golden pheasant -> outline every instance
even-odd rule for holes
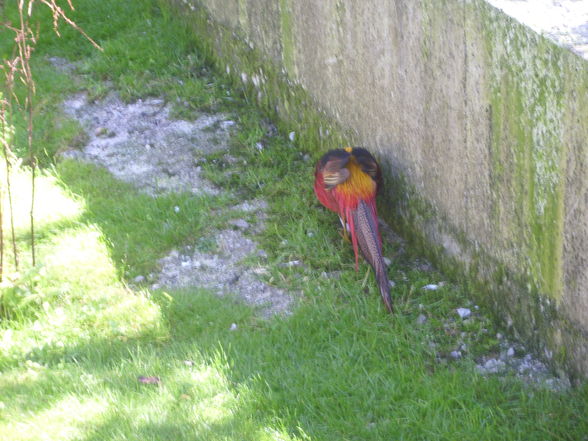
[[[381,237],[379,232],[376,205],[376,194],[382,186],[382,180],[380,168],[373,156],[365,148],[347,148],[328,151],[317,163],[315,173],[314,191],[318,199],[326,208],[337,213],[342,223],[345,237],[350,233],[356,262],[356,271],[358,267],[358,248],[374,270],[382,299],[388,311],[392,313],[392,302],[390,294],[390,286],[382,253]]]

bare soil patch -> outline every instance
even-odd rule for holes
[[[104,167],[120,180],[131,183],[141,190],[153,196],[168,192],[190,192],[194,194],[218,194],[222,191],[202,177],[200,164],[207,154],[226,150],[235,123],[223,114],[206,114],[193,121],[177,120],[170,117],[171,107],[163,99],[151,98],[125,104],[116,93],[112,92],[103,99],[92,103],[84,92],[66,99],[63,106],[65,113],[78,121],[87,134],[87,141],[81,149],[65,151],[62,156],[92,163]],[[267,205],[264,201],[245,201],[232,209],[240,211],[257,213],[257,220],[254,224],[241,219],[230,221],[227,228],[205,239],[213,244],[214,252],[203,252],[188,244],[182,250],[173,250],[160,261],[160,272],[147,278],[140,276],[134,282],[153,281],[152,288],[207,288],[220,295],[233,295],[249,304],[261,307],[261,313],[265,318],[277,313],[287,313],[292,303],[292,295],[259,280],[263,270],[242,264],[242,260],[251,255],[265,255],[254,240],[255,233],[262,229]]]

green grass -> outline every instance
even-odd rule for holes
[[[93,166],[72,161],[62,161],[56,169],[61,185],[82,198],[85,204],[85,211],[80,217],[81,222],[100,225],[101,230],[107,238],[111,255],[128,278],[146,274],[154,269],[154,263],[173,247],[195,242],[199,238],[204,237],[220,225],[225,219],[211,212],[228,204],[233,199],[225,195],[217,197],[203,196],[195,196],[187,193],[160,196],[155,198],[140,192],[130,185],[116,180],[106,171]],[[181,208],[176,213],[175,207]]]
[[[585,386],[563,393],[530,387],[513,377],[481,377],[473,367],[476,356],[496,349],[496,327],[480,310],[471,321],[456,320],[455,308],[468,305],[465,289],[449,283],[436,291],[423,291],[422,286],[444,280],[441,273],[419,270],[412,254],[393,242],[384,243],[386,256],[396,256],[390,269],[398,313],[386,315],[370,273],[366,287],[361,286],[367,267],[363,261],[355,273],[352,250],[338,236],[338,220],[316,203],[311,187],[313,162],[320,155],[309,146],[294,146],[284,137],[267,137],[265,116],[242,100],[239,90],[229,88],[230,81],[212,72],[198,52],[198,42],[151,1],[77,0],[75,18],[106,50],[97,53],[73,31],[63,28],[61,38],[53,37],[45,17],[41,29],[41,43],[35,54],[40,97],[35,141],[45,150],[44,171],[38,182],[38,267],[30,268],[28,252],[28,179],[22,175],[14,176],[18,246],[21,250],[21,273],[9,275],[0,288],[0,440],[351,440],[583,440],[588,432],[588,390]],[[68,92],[84,88],[98,98],[112,87],[126,99],[159,94],[178,104],[176,114],[188,117],[212,110],[226,111],[240,125],[229,152],[236,160],[227,161],[222,153],[211,156],[203,166],[206,177],[226,189],[230,196],[167,195],[152,198],[115,179],[102,169],[70,161],[55,162],[54,153],[79,141],[79,127],[59,114],[59,100]],[[241,199],[259,198],[269,201],[267,227],[258,240],[268,254],[266,282],[303,294],[292,315],[263,321],[255,311],[229,297],[219,298],[204,290],[156,290],[129,288],[128,281],[154,270],[160,257],[187,243],[213,247],[209,234],[237,215],[229,208]],[[46,55],[59,55],[78,62],[83,74],[78,83],[67,82],[45,62]],[[439,363],[437,357],[464,342],[469,348],[463,360]],[[138,376],[159,377],[159,384],[141,384]],[[423,326],[415,323],[421,312],[430,318]],[[279,264],[299,259],[303,265],[288,267]]]

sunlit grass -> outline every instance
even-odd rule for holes
[[[62,441],[78,440],[86,435],[89,429],[99,424],[101,417],[104,413],[107,406],[103,399],[81,399],[77,396],[71,394],[43,411],[30,415],[26,422],[16,418],[6,426],[2,434],[3,439],[15,441],[35,441],[49,439],[58,439]]]
[[[155,269],[157,259],[162,257],[173,247],[192,243],[207,232],[212,230],[222,222],[224,217],[212,212],[229,205],[233,199],[229,193],[216,197],[205,195],[195,196],[189,193],[162,195],[156,198],[140,192],[130,184],[123,183],[115,179],[104,169],[92,165],[66,160],[57,165],[56,172],[61,186],[74,193],[85,201],[85,209],[80,221],[90,225],[99,224],[113,258],[122,275],[130,279],[139,274],[144,276]]]
[[[14,225],[16,233],[18,269],[15,262],[9,233],[5,237],[5,256],[4,277],[0,293],[0,367],[12,365],[24,357],[39,356],[58,357],[72,346],[96,338],[135,338],[145,334],[164,336],[159,308],[149,300],[146,293],[131,291],[120,278],[109,247],[109,241],[99,225],[85,221],[84,216],[88,208],[83,200],[65,188],[52,170],[38,170],[35,182],[35,230],[37,265],[32,267],[30,235],[31,181],[30,168],[14,166],[10,177]],[[10,216],[4,215],[4,231],[9,232],[11,227]],[[6,191],[3,207],[10,207]]]
[[[42,170],[37,172],[35,183],[35,204],[34,208],[35,220],[35,226],[40,234],[51,228],[53,224],[75,222],[84,210],[84,202],[56,184],[56,179],[50,171]],[[5,163],[2,163],[0,169],[0,177],[5,189],[2,204],[4,208],[3,225],[4,231],[10,231],[11,225],[11,211],[16,233],[20,238],[30,233],[30,216],[32,193],[32,186],[31,173],[29,167],[12,167],[9,179],[11,183],[11,201],[8,194]]]
[[[131,291],[120,280],[101,232],[95,227],[82,226],[77,228],[71,228],[47,238],[39,244],[39,264],[34,268],[27,267],[27,260],[20,264],[25,267],[20,277],[5,281],[0,300],[3,310],[3,319],[0,323],[0,340],[1,344],[0,367],[4,364],[11,365],[18,360],[33,354],[49,357],[58,357],[71,347],[98,337],[126,339],[148,334],[155,338],[166,336],[161,323],[159,308],[150,301],[145,293]]]

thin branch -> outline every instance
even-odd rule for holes
[[[32,12],[32,7],[35,0],[31,0],[28,5],[28,17],[23,13],[24,0],[20,0],[19,7],[19,11],[20,29],[17,30],[15,40],[18,53],[20,79],[24,83],[27,90],[27,95],[24,106],[27,112],[27,144],[31,170],[31,192],[30,217],[30,233],[32,266],[36,266],[35,239],[35,221],[34,217],[35,199],[36,156],[33,147],[33,96],[35,93],[35,85],[32,74],[30,64],[31,55],[34,49],[36,42],[35,36],[31,30],[28,18]]]
[[[3,227],[4,219],[3,212],[4,192],[4,188],[3,183],[0,179],[0,282],[4,281],[3,280],[4,270],[4,234]],[[2,138],[2,144],[4,145],[5,130],[4,115],[3,111],[4,105],[4,99],[0,94],[0,98],[2,101],[2,110],[0,110],[0,138]]]
[[[6,187],[8,199],[11,236],[11,240],[13,251],[13,255],[15,270],[18,271],[19,265],[18,249],[16,239],[14,219],[14,210],[11,185],[11,176],[12,164],[11,162],[14,155],[10,147],[10,142],[12,135],[12,126],[7,118],[11,116],[9,109],[11,104],[6,99],[2,99],[0,105],[0,121],[2,125],[2,129],[1,134],[3,155],[5,160],[6,174]]]
[[[69,25],[84,36],[94,47],[103,52],[103,50],[84,30],[80,28],[77,24],[67,17],[62,8],[57,5],[56,0],[39,0],[48,7],[49,7],[52,12],[53,16],[53,22],[54,32],[58,35],[60,35],[58,28],[60,18],[62,19]],[[75,10],[72,3],[71,4],[71,0],[67,0],[69,6],[72,11]],[[31,0],[31,5],[36,0]]]
[[[4,273],[4,241],[3,220],[4,222],[3,215],[3,201],[4,193],[2,184],[0,182],[0,282],[2,282]]]
[[[15,232],[10,177],[12,166],[13,153],[10,147],[9,131],[12,127],[8,120],[11,116],[13,108],[13,101],[27,114],[27,141],[28,157],[31,173],[31,202],[29,215],[30,219],[30,236],[32,256],[32,266],[36,265],[35,234],[35,207],[37,164],[37,157],[33,141],[33,125],[35,84],[30,63],[32,54],[37,42],[37,38],[31,27],[30,20],[33,14],[35,1],[49,8],[52,15],[54,32],[59,35],[59,21],[63,20],[87,39],[93,46],[102,51],[101,47],[91,38],[72,20],[68,17],[56,0],[18,0],[18,24],[4,23],[3,27],[10,30],[14,33],[14,41],[12,58],[3,61],[0,67],[4,72],[7,95],[2,100],[2,106],[0,115],[2,119],[1,136],[6,168],[6,187],[9,203],[13,250],[15,267],[18,272],[18,253]],[[0,280],[2,279],[4,267],[4,248],[3,225],[0,225]],[[24,102],[20,102],[14,85],[17,81],[22,82],[27,92]],[[4,215],[2,201],[0,201],[0,224]],[[65,0],[70,10],[74,10],[72,0]],[[0,7],[4,16],[4,1],[0,0]],[[0,182],[0,198],[3,191],[3,186]]]

